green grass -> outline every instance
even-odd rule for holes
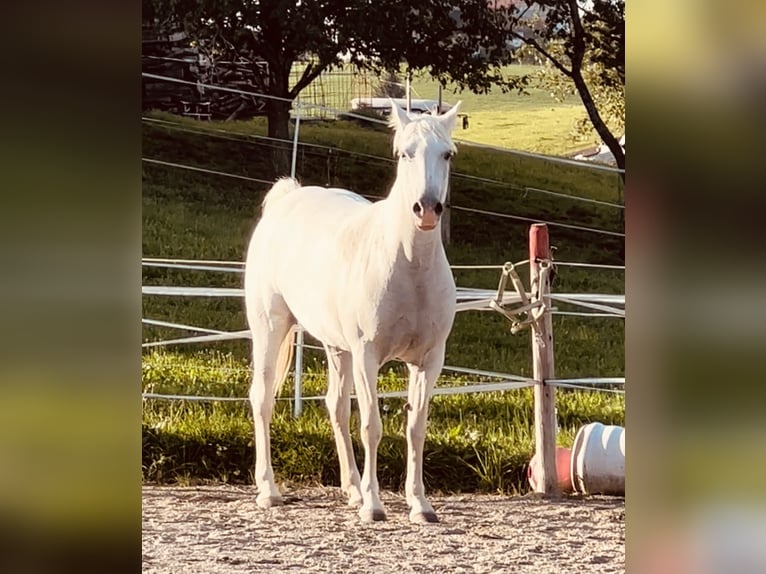
[[[469,127],[465,130],[458,128],[455,133],[455,138],[460,140],[533,152],[555,155],[569,155],[596,142],[573,138],[573,128],[576,122],[586,116],[585,109],[578,97],[572,96],[561,102],[556,102],[548,91],[531,81],[522,95],[516,92],[504,93],[497,87],[484,94],[475,94],[467,90],[461,91],[453,84],[448,84],[443,90],[443,100],[452,104],[462,101],[461,111],[469,115]],[[348,110],[350,98],[368,95],[379,80],[371,74],[352,74],[348,68],[323,75],[319,81],[300,96],[302,100],[313,103],[321,103],[342,110]],[[424,72],[413,76],[412,92],[414,98],[438,100],[438,82],[432,79]],[[534,76],[540,68],[530,65],[509,65],[503,69],[504,76]]]
[[[442,94],[443,100],[453,104],[462,101],[461,112],[469,114],[469,128],[457,129],[454,134],[456,139],[519,150],[556,155],[569,155],[591,144],[591,142],[573,138],[573,127],[578,120],[586,116],[584,107],[578,97],[571,97],[562,102],[556,102],[547,91],[537,86],[533,80],[522,95],[516,92],[504,93],[495,87],[486,94],[477,95],[467,91],[460,92],[455,86],[448,84]],[[425,76],[420,76],[413,81],[414,92],[424,99],[436,99],[438,95],[438,83]],[[503,69],[506,76],[533,76],[537,71],[537,66],[513,65]]]
[[[143,168],[143,256],[241,261],[268,185],[144,163]],[[524,473],[532,451],[530,391],[436,398],[433,402],[427,439],[426,480],[430,489],[525,491]],[[612,202],[621,200],[621,186],[614,175],[460,144],[453,171],[451,205],[618,231],[623,231],[621,210],[538,193],[533,188]],[[170,481],[221,480],[249,482],[253,456],[249,407],[244,403],[172,403],[145,401],[143,428],[143,475],[146,480]],[[201,123],[164,114],[152,115],[173,125],[144,122],[142,156],[273,181],[270,146],[257,136],[266,135],[263,121]],[[301,124],[297,173],[305,184],[336,185],[375,195],[385,194],[394,176],[389,133],[339,121]],[[173,348],[173,353],[144,352],[143,389],[152,392],[246,397],[248,382],[248,344],[240,341],[209,344],[205,353],[192,344]],[[275,418],[272,438],[276,473],[283,479],[337,484],[337,464],[331,432],[323,405],[311,402],[297,421],[290,414],[291,380],[287,382]],[[459,313],[447,347],[446,364],[530,375],[531,364],[529,333],[510,335],[508,320],[491,311]],[[558,377],[621,376],[624,372],[624,326],[621,320],[554,317],[556,372]],[[449,260],[454,264],[498,264],[526,259],[528,222],[453,210]],[[246,329],[242,300],[156,297],[143,297],[144,317],[226,330]],[[558,404],[561,444],[569,444],[578,425],[593,420],[621,425],[624,419],[624,399],[610,395],[561,391]],[[579,230],[551,227],[551,238],[560,260],[623,264],[623,240]],[[385,437],[378,452],[381,484],[398,489],[404,468],[401,401],[383,401]],[[620,271],[560,268],[554,290],[562,292],[624,293],[624,277]],[[144,268],[143,284],[241,287],[241,275]],[[306,351],[306,393],[321,393],[324,383],[324,357],[316,351]],[[454,271],[459,286],[495,289],[499,271]],[[403,366],[392,363],[381,370],[381,389],[404,389]],[[179,337],[179,331],[144,327],[145,340]],[[466,384],[466,378],[442,379],[439,384]],[[497,180],[491,184],[470,177]]]
[[[453,205],[485,209],[619,231],[622,227],[621,210],[552,197],[535,190],[540,190],[610,202],[621,202],[623,187],[618,176],[600,171],[522,156],[511,152],[496,151],[460,144],[454,162],[451,200]],[[266,132],[264,120],[204,123],[159,113],[155,117],[175,125],[145,123],[143,157],[196,166],[271,181],[274,177],[271,161],[272,145],[261,138]],[[390,134],[386,131],[369,130],[350,122],[334,121],[301,125],[296,174],[307,184],[336,185],[345,186],[367,194],[384,195],[393,181],[394,173]],[[165,185],[160,194],[153,187],[145,190],[145,195],[164,198],[168,193],[178,199],[204,200],[204,204],[250,206],[254,214],[268,185],[179,172],[178,169],[144,165],[144,173],[151,173],[151,184]],[[472,223],[461,231],[462,242],[467,244],[486,243],[486,237],[475,237],[480,230]],[[479,182],[470,176],[491,180],[496,183]],[[568,231],[562,230],[559,236],[571,236]],[[611,251],[620,243],[608,243]],[[218,195],[216,189],[226,190]]]
[[[524,492],[527,488],[525,467],[534,450],[534,438],[531,431],[533,402],[531,389],[518,391],[434,397],[431,404],[425,456],[425,480],[431,490]],[[143,428],[143,460],[145,480],[163,481],[220,480],[251,483],[254,457],[249,405],[245,403],[184,403],[150,400],[145,402]],[[297,420],[292,417],[292,380],[288,381],[278,401],[272,425],[272,447],[274,467],[283,480],[339,485],[339,473],[332,432],[323,402],[306,401],[302,416]],[[143,383],[146,392],[246,397],[249,381],[247,361],[214,351],[191,354],[148,353],[143,360]],[[570,447],[579,425],[594,421],[624,425],[624,398],[613,395],[558,391],[559,445]],[[405,470],[402,399],[380,400],[384,434],[378,453],[379,477],[384,488],[400,489],[403,483]],[[303,380],[305,396],[322,394],[326,384],[323,372],[309,371]],[[380,390],[403,390],[405,382],[394,371],[380,377]],[[460,377],[444,380],[441,384],[460,385],[472,382]],[[352,435],[358,437],[358,416],[353,408]],[[353,439],[360,467],[363,453],[357,437]]]

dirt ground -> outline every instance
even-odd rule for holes
[[[286,495],[286,506],[263,511],[255,504],[255,487],[223,485],[195,487],[144,486],[143,491],[143,572],[161,574],[226,574],[263,572],[404,573],[415,572],[444,573],[483,573],[498,572],[559,574],[565,572],[610,573],[625,572],[624,535],[624,499],[607,497],[569,498],[553,502],[530,496],[469,495],[429,496],[441,523],[415,526],[408,522],[408,510],[403,494],[382,492],[389,520],[370,524],[361,523],[355,510],[347,507],[340,488],[299,488]]]

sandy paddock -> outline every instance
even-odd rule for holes
[[[143,491],[143,572],[161,574],[285,572],[470,573],[506,572],[523,573],[603,573],[624,572],[624,499],[601,497],[547,501],[531,496],[467,495],[433,496],[429,497],[441,521],[437,524],[410,525],[406,503],[401,494],[382,492],[389,520],[371,524],[361,524],[355,510],[347,507],[340,489],[318,487],[297,489],[286,496],[286,506],[265,511],[255,505],[255,487],[222,485],[193,487],[144,486]]]

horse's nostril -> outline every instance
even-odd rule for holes
[[[417,215],[421,215],[423,210],[422,206],[420,202],[416,202],[413,206],[412,208],[413,212]]]
[[[435,213],[438,215],[440,215],[443,211],[444,208],[441,202],[437,202],[434,208]]]

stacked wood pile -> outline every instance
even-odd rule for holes
[[[170,35],[159,36],[149,29],[144,29],[142,41],[142,72],[194,82],[228,87],[250,92],[262,92],[257,87],[256,69],[266,72],[268,68],[266,62],[218,62],[214,64],[189,45],[189,38],[182,32]],[[265,114],[266,99],[235,93],[208,89],[198,86],[142,77],[142,106],[143,110],[156,109],[200,118],[231,119],[244,119]]]

